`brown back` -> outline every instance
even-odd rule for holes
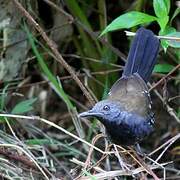
[[[144,117],[147,115],[150,108],[151,101],[148,92],[148,88],[146,84],[142,78],[137,74],[134,74],[134,75],[127,77],[123,77],[116,81],[116,82],[112,87],[109,93],[108,99],[114,101],[118,101],[123,108],[127,111],[130,112],[134,112]]]

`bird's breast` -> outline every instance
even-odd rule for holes
[[[108,122],[104,123],[105,127],[106,127],[107,133],[110,138],[115,144],[124,145],[131,145],[136,144],[136,143],[141,141],[153,131],[153,127],[152,124],[149,123],[149,121],[143,120],[137,120],[135,116],[133,120],[132,117],[127,121],[120,121],[122,122],[117,124],[116,121],[112,122]]]

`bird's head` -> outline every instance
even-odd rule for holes
[[[117,120],[120,121],[122,115],[122,109],[119,103],[115,102],[116,101],[107,100],[103,100],[99,102],[95,104],[95,105],[91,110],[84,112],[80,114],[79,113],[79,117],[95,117],[99,119],[102,123],[108,122],[112,122],[116,121],[117,123]]]

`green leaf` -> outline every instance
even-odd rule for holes
[[[157,17],[162,18],[166,16],[168,16],[170,8],[170,0],[153,0],[153,5],[155,13]]]
[[[161,28],[161,30],[164,30],[165,29],[167,24],[169,20],[169,16],[163,16],[165,17],[158,18],[157,21]]]
[[[102,98],[102,100],[107,98],[107,97],[109,90],[109,79],[107,75],[106,78],[104,90]]]
[[[178,108],[177,115],[179,119],[180,117],[180,108]]]
[[[78,18],[82,23],[83,21],[83,24],[87,26],[91,31],[92,29],[91,24],[89,22],[87,16],[80,6],[79,5],[78,1],[76,0],[65,0],[65,2],[69,10],[70,10],[74,17]]]
[[[89,176],[89,179],[93,180],[97,180],[97,178],[92,175],[92,174],[85,170],[83,170],[83,172],[88,178]]]
[[[168,16],[170,8],[170,0],[154,0],[153,3],[154,10],[157,17],[158,17],[157,21],[161,28],[161,30],[164,30],[169,20],[169,16]]]
[[[60,85],[55,76],[54,76],[45,62],[45,61],[42,55],[40,54],[35,42],[36,40],[32,35],[27,26],[25,24],[25,30],[27,33],[28,38],[34,54],[35,54],[38,62],[43,72],[51,83],[52,83],[52,86],[57,94],[61,97],[66,104],[69,109],[73,109],[74,107],[70,100],[68,96]]]
[[[153,71],[153,72],[160,73],[167,73],[171,71],[174,67],[173,65],[167,64],[158,64],[156,65],[155,66],[155,67]]]
[[[163,30],[161,30],[159,31],[159,35],[163,36],[168,34],[176,32],[176,29],[175,28],[170,26],[165,26],[167,27]]]
[[[168,26],[165,26],[167,27],[163,30],[161,29],[159,33],[159,35],[164,36],[171,33],[176,32],[176,29],[172,27]],[[166,53],[166,51],[169,45],[167,41],[168,40],[161,40],[161,45],[163,48]]]
[[[6,92],[9,86],[9,84],[7,84],[3,89],[3,90],[0,96],[0,111],[3,111],[5,106],[5,102],[7,95],[7,93]]]
[[[164,0],[164,2],[166,6],[167,14],[169,14],[170,8],[170,0]]]
[[[126,28],[130,28],[140,24],[149,23],[153,21],[157,20],[157,18],[153,16],[143,13],[136,11],[133,11],[129,12],[120,16],[111,22],[104,30],[101,34],[100,36],[101,36],[108,32],[120,29]]]
[[[49,139],[41,138],[43,139],[35,138],[33,139],[29,139],[25,140],[25,143],[28,145],[52,145],[50,144],[55,145],[57,145],[63,147],[64,151],[68,151],[74,153],[74,155],[80,155],[84,157],[86,157],[86,155],[79,150],[69,145],[70,144],[63,143],[54,139],[48,138]]]
[[[170,25],[171,24],[173,20],[180,12],[180,7],[178,7],[175,11],[170,21]]]
[[[180,48],[180,32],[173,32],[171,33],[166,35],[166,36],[170,37],[174,37],[179,39],[177,40],[167,40],[168,45],[175,48]]]
[[[33,109],[32,105],[37,99],[38,98],[34,98],[32,99],[26,100],[21,102],[17,104],[16,105],[11,112],[13,114],[21,114],[31,111]]]

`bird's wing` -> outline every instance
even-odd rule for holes
[[[123,77],[116,81],[116,82],[112,87],[108,95],[109,95],[108,98],[109,100],[118,101],[123,108],[127,111],[130,112],[134,112],[144,117],[145,116],[147,115],[151,107],[151,102],[150,97],[148,92],[148,88],[146,84],[142,78],[137,74],[133,74],[132,76],[127,77]]]

